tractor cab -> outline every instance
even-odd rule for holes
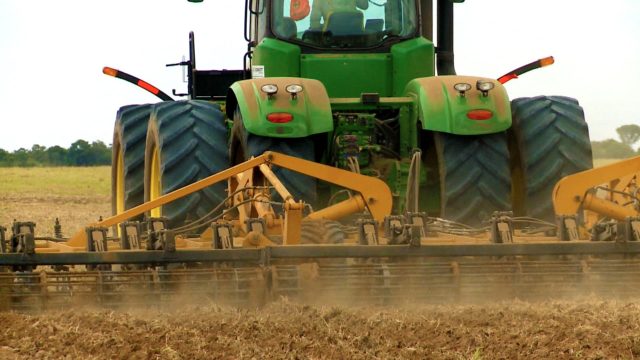
[[[195,65],[195,55],[193,34],[190,38],[190,61],[181,64],[189,66],[189,98],[215,100],[224,99],[230,86],[236,81],[252,78],[294,77],[320,80],[331,98],[359,97],[364,93],[373,93],[383,97],[402,96],[408,83],[414,79],[439,75],[455,75],[453,63],[453,5],[460,0],[423,0],[246,0],[245,36],[248,46],[242,70],[196,70]],[[434,24],[433,15],[437,15],[437,49],[433,38]]]
[[[406,86],[412,79],[435,75],[435,48],[430,31],[424,33],[421,26],[431,27],[432,1],[400,0],[375,1],[363,0],[248,0],[246,36],[250,47],[250,69],[252,78],[295,77],[319,80],[326,88],[330,98],[348,98],[359,97],[364,93],[373,93],[383,97],[402,96]],[[452,6],[451,0],[442,0],[440,2]],[[425,8],[422,20],[420,6]]]
[[[270,36],[302,47],[304,52],[332,51],[386,47],[403,39],[413,38],[419,36],[416,3],[412,0],[398,0],[382,2],[372,2],[365,0],[336,1],[328,0],[286,0],[270,2],[271,9],[264,9],[269,13],[261,19],[258,13],[258,25],[261,20],[267,21],[268,34],[257,33],[258,41],[265,36]]]

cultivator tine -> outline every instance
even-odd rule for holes
[[[240,306],[255,306],[263,304],[266,300],[266,285],[262,270],[258,268],[231,268],[167,269],[153,269],[126,271],[49,271],[0,274],[0,303],[3,309],[32,310],[53,309],[71,305],[84,305],[114,308],[133,306],[154,307],[172,307],[186,303],[199,304],[210,302],[225,303]]]
[[[500,301],[518,298],[525,300],[542,300],[573,297],[579,295],[596,295],[604,297],[623,297],[640,296],[640,288],[628,286],[640,280],[640,262],[636,260],[576,260],[558,258],[529,260],[461,259],[456,261],[430,260],[425,261],[381,263],[324,264],[317,267],[317,280],[305,283],[304,290],[308,292],[306,299],[324,303],[388,305],[397,304],[467,302],[471,303]]]
[[[288,298],[297,299],[300,295],[300,273],[306,271],[308,272],[313,271],[313,266],[307,265],[279,265],[277,266],[273,266],[271,270],[272,283],[271,287],[272,297],[277,298],[285,297]]]

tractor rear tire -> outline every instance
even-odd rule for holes
[[[193,183],[228,168],[229,164],[227,146],[227,129],[224,117],[218,105],[204,101],[191,100],[187,101],[165,102],[156,105],[151,115],[147,135],[145,155],[145,201],[149,201]],[[211,217],[219,214],[221,211],[210,214],[212,210],[226,199],[226,182],[220,182],[209,187],[151,211],[151,216],[163,216],[169,218],[169,227],[174,228],[207,216]],[[210,221],[202,220],[201,225],[207,225]]]
[[[149,118],[153,105],[148,103],[142,105],[127,105],[118,110],[115,123],[112,147],[112,211],[114,215],[144,203],[144,166],[145,142]]]
[[[511,180],[509,156],[506,133],[475,136],[465,136],[442,133],[435,133],[435,146],[438,160],[439,172],[441,217],[475,227],[482,227],[489,220],[494,211],[511,211]]]
[[[295,138],[273,138],[247,133],[243,125],[241,116],[237,110],[234,119],[233,138],[230,152],[232,161],[236,164],[247,160],[253,157],[261,155],[267,151],[273,151],[311,161],[315,161],[315,143],[311,137]],[[297,202],[301,200],[313,207],[317,205],[317,179],[286,169],[278,167],[273,168],[275,174],[294,198]]]
[[[592,152],[588,129],[582,108],[576,100],[568,97],[554,96],[538,96],[538,97],[514,99],[511,104],[513,125],[509,132],[514,184],[513,193],[515,215],[532,217],[553,222],[555,217],[552,202],[552,192],[555,185],[562,177],[592,168]]]

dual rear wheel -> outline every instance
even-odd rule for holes
[[[513,126],[508,132],[479,136],[461,136],[442,133],[424,134],[421,144],[425,153],[425,164],[434,176],[427,180],[432,186],[427,195],[436,194],[440,217],[473,226],[482,226],[494,211],[514,210],[515,214],[551,221],[554,216],[550,195],[557,181],[563,177],[592,167],[590,141],[583,111],[576,100],[557,96],[516,99],[512,101]],[[288,139],[275,139],[248,134],[243,128],[241,119],[237,113],[231,136],[231,147],[229,152],[227,127],[222,113],[216,104],[192,100],[128,106],[119,109],[114,132],[112,183],[112,206],[115,214],[166,194],[268,150],[278,151],[309,160],[317,158],[312,138]],[[224,182],[152,211],[151,216],[167,216],[173,228],[199,219],[209,219],[217,214],[213,209],[226,198]],[[283,169],[276,169],[276,173],[295,198],[314,204],[318,201],[315,179]]]
[[[553,222],[554,212],[551,199],[554,186],[562,177],[581,171],[592,168],[592,156],[588,130],[583,110],[575,99],[557,96],[539,96],[530,98],[518,98],[511,102],[513,125],[507,132],[481,136],[463,136],[440,133],[425,135],[430,137],[423,141],[423,150],[436,155],[425,156],[427,168],[437,175],[431,179],[430,184],[437,184],[440,217],[476,227],[484,226],[494,211],[514,211],[515,216],[525,216]]]
[[[227,143],[227,129],[223,115],[218,105],[204,101],[190,100],[186,101],[164,102],[152,105],[135,105],[121,108],[118,113],[114,134],[112,182],[112,206],[115,214],[159,197],[225,169],[229,166]],[[192,231],[209,223],[205,220],[220,214],[211,211],[226,198],[226,182],[221,182],[186,197],[152,210],[150,215],[155,217],[164,216],[168,218],[170,227],[175,228],[200,220]]]
[[[116,116],[112,146],[112,210],[114,214],[121,213],[126,210],[141,204],[144,200],[144,167],[145,147],[148,121],[153,105],[148,103],[141,105],[128,105],[119,109]]]

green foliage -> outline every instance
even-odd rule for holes
[[[627,145],[632,146],[640,139],[640,126],[633,124],[627,124],[629,125],[624,125],[617,128],[616,131],[621,139],[622,143]]]
[[[592,144],[593,157],[598,158],[619,159],[631,157],[636,154],[629,144],[622,143],[612,139],[608,139],[601,141],[593,141]]]
[[[91,143],[84,140],[76,140],[68,149],[58,146],[53,146],[49,148],[36,144],[32,146],[30,150],[23,148],[10,152],[0,149],[0,167],[23,167],[46,166],[86,166],[107,165],[111,165],[111,146],[107,146],[103,141],[95,141]]]

